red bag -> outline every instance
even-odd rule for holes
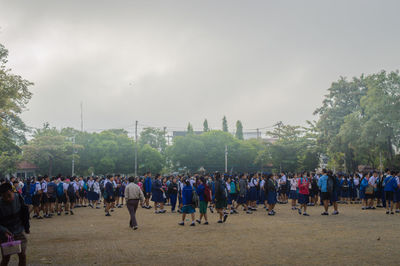
[[[211,202],[212,200],[211,191],[207,185],[205,183],[204,198],[206,202]]]

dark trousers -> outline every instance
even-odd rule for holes
[[[170,197],[171,211],[174,211],[176,206],[177,200],[177,194],[170,194],[169,197]]]
[[[139,200],[131,199],[127,201],[127,207],[130,214],[130,227],[134,227],[138,225],[137,224],[136,217],[135,217],[138,206]]]

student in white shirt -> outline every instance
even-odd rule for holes
[[[296,174],[295,173],[294,177],[290,178],[290,190],[289,197],[291,200],[292,210],[296,210],[296,202],[298,198],[298,191],[297,193],[298,187],[298,175]]]
[[[40,208],[42,193],[42,189],[41,182],[43,178],[42,177],[38,177],[34,185],[35,186],[34,193],[33,197],[32,198],[34,213],[33,218],[42,219],[44,218],[40,216]]]

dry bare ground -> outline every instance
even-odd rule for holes
[[[109,217],[105,217],[103,210],[84,208],[76,209],[74,216],[63,216],[45,220],[32,220],[28,249],[28,264],[33,265],[53,264],[60,265],[239,265],[293,264],[298,265],[314,264],[333,265],[400,265],[399,236],[400,215],[386,215],[383,210],[360,211],[360,205],[339,206],[340,216],[321,216],[322,207],[313,207],[309,209],[310,217],[300,216],[287,205],[277,205],[277,216],[271,217],[260,207],[253,215],[247,215],[242,211],[237,215],[231,215],[225,224],[217,224],[217,214],[210,215],[210,225],[197,225],[191,228],[187,221],[184,227],[177,225],[181,216],[175,213],[155,214],[153,210],[138,209],[139,230],[133,231],[128,226],[128,212],[126,208],[118,209]],[[12,262],[16,263],[15,255]]]

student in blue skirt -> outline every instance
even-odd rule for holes
[[[298,176],[296,173],[292,178],[288,179],[290,180],[290,186],[289,199],[291,199],[292,210],[296,210],[296,202],[298,198]]]
[[[154,184],[152,184],[152,199],[151,199],[154,203],[155,212],[156,214],[160,213],[164,213],[166,212],[164,209],[164,200],[165,202],[164,196],[163,196],[165,192],[162,187],[161,176],[160,174],[157,174],[154,181]],[[160,208],[159,212],[158,210],[158,205]]]
[[[274,207],[275,207],[277,200],[277,191],[276,193],[277,186],[277,182],[274,178],[272,174],[268,174],[267,177],[267,179],[265,185],[265,190],[267,194],[268,210],[268,215],[271,216],[275,215]]]
[[[195,226],[195,209],[193,206],[192,199],[192,195],[194,191],[190,183],[190,179],[186,179],[184,182],[184,186],[182,190],[182,200],[183,206],[181,212],[182,210],[182,220],[179,224],[179,225],[184,226],[185,219],[187,214],[190,214],[191,216],[192,221],[190,226]]]
[[[299,204],[301,204],[300,209],[299,207],[298,212],[300,215],[302,214],[301,209],[302,207],[304,211],[303,214],[304,216],[308,216],[310,215],[306,213],[307,204],[309,199],[309,184],[310,186],[309,179],[306,173],[304,173],[303,176],[298,179],[298,184],[299,192],[298,197],[299,195]]]

